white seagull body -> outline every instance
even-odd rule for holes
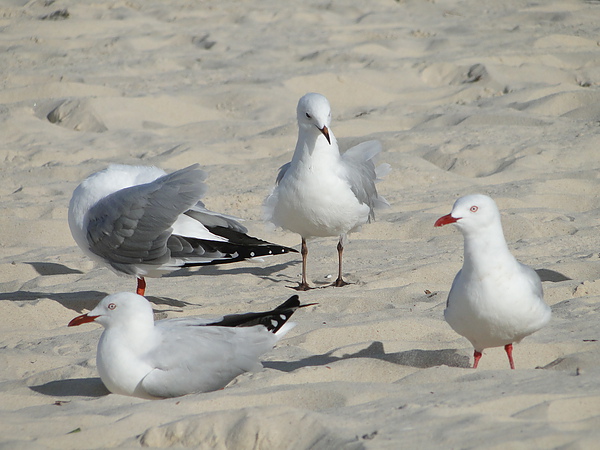
[[[514,369],[512,354],[512,344],[537,331],[550,321],[551,311],[544,301],[541,280],[534,270],[518,262],[510,252],[505,240],[501,223],[500,213],[494,201],[488,196],[476,194],[459,198],[454,205],[451,213],[436,220],[435,227],[453,223],[458,227],[464,236],[464,259],[463,266],[456,276],[450,290],[444,315],[447,322],[457,333],[467,338],[474,347],[475,369],[485,348],[504,346],[509,359],[510,366]]]
[[[388,205],[385,199],[377,194],[375,182],[390,171],[390,165],[383,164],[376,168],[372,160],[382,149],[378,141],[367,141],[352,148],[340,155],[336,139],[330,128],[331,110],[327,99],[320,94],[308,93],[300,99],[297,108],[297,115],[299,130],[298,138],[292,161],[281,167],[275,187],[265,201],[265,215],[267,220],[284,229],[300,234],[302,241],[303,270],[301,282],[297,289],[304,290],[309,289],[306,277],[307,239],[314,237],[339,236],[338,251],[339,260],[338,277],[334,285],[341,286],[346,284],[342,278],[342,252],[347,233],[357,230],[363,225],[374,219],[374,208]]]
[[[207,189],[204,183],[206,175],[196,164],[169,174],[155,167],[114,165],[87,178],[75,190],[69,206],[69,225],[75,241],[85,254],[95,261],[105,264],[119,274],[132,275],[138,278],[138,294],[143,295],[145,290],[145,277],[159,277],[168,272],[186,267],[233,262],[256,257],[296,251],[245,235],[248,230],[231,217],[207,210],[199,200]]]
[[[105,327],[97,347],[97,368],[103,383],[113,393],[151,399],[172,397],[221,389],[243,372],[261,369],[260,356],[271,349],[281,337],[294,327],[294,323],[285,323],[300,306],[297,296],[293,296],[283,304],[269,312],[230,315],[216,321],[197,318],[166,319],[154,322],[152,306],[145,298],[136,294],[124,292],[105,297],[93,310],[72,320],[68,326],[75,326],[94,321]]]

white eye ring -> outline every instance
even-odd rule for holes
[[[470,211],[474,213],[478,211],[478,207],[476,206],[472,206],[470,209]]]
[[[113,310],[118,306],[114,303],[109,303],[108,308],[109,310]]]

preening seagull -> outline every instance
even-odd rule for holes
[[[287,253],[296,250],[264,241],[247,235],[247,229],[230,216],[209,211],[200,200],[206,189],[206,174],[196,164],[169,174],[155,167],[119,165],[113,165],[88,177],[75,189],[69,207],[68,221],[74,240],[88,257],[109,267],[117,273],[137,277],[137,294],[144,295],[146,286],[145,277],[159,277],[166,273],[185,267],[229,263],[257,257]]]

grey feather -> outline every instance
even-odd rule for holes
[[[279,172],[276,179],[276,184],[279,184],[284,177],[291,164],[291,162],[288,162],[280,167]]]
[[[156,265],[167,263],[171,256],[166,244],[171,232],[171,227],[179,215],[197,203],[199,198],[204,194],[206,187],[204,182],[206,175],[196,164],[156,179],[150,183],[134,186],[120,190],[104,198],[91,208],[88,214],[87,238],[91,251],[110,262],[115,269],[131,274],[136,273],[127,265],[143,263]]]
[[[215,227],[222,227],[231,229],[241,233],[247,233],[248,229],[239,223],[234,217],[219,213],[207,210],[202,202],[199,202],[192,208],[184,213],[186,215],[193,218],[201,223],[208,228]]]
[[[360,202],[368,205],[370,209],[369,218],[370,221],[374,219],[374,209],[387,204],[384,198],[379,196],[375,184],[377,181],[377,171],[372,160],[382,149],[381,144],[377,141],[366,141],[351,148],[342,154],[342,162],[346,170],[347,176],[347,180],[350,185],[352,191]]]

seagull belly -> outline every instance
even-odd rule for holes
[[[517,280],[490,275],[483,278],[463,277],[461,272],[457,277],[449,294],[448,305],[444,314],[447,322],[456,332],[470,340],[477,351],[485,348],[501,346],[519,341],[526,336],[538,330],[547,322],[545,309],[549,309],[541,299],[535,296],[528,285]]]
[[[295,177],[287,177],[283,180],[278,188],[278,200],[273,211],[273,221],[276,225],[305,237],[316,237],[337,236],[357,229],[368,221],[370,209],[368,205],[360,203],[345,180],[334,176],[320,177],[315,174],[302,180]]]

